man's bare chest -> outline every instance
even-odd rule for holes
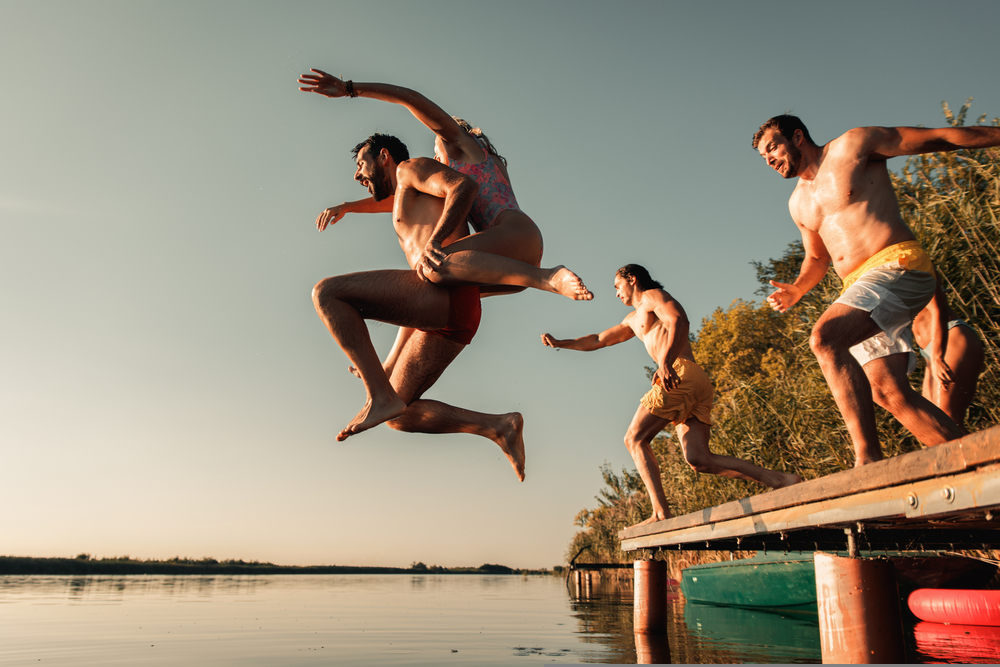
[[[637,337],[643,340],[654,330],[659,329],[660,321],[652,310],[637,310],[632,317],[631,326]]]
[[[829,169],[822,169],[812,181],[800,180],[789,202],[790,209],[797,224],[813,232],[823,235],[826,227],[831,224],[839,228],[857,218],[865,218],[867,210],[884,196],[883,190],[891,188],[887,176],[880,174],[878,166],[854,163],[850,164],[831,165]]]

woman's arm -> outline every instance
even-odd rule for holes
[[[454,120],[451,116],[433,102],[418,92],[404,87],[383,83],[346,81],[317,69],[312,69],[313,74],[303,74],[297,81],[305,86],[299,89],[306,92],[312,92],[332,98],[345,97],[364,97],[398,104],[408,109],[416,119],[441,138],[446,145],[448,156],[456,160],[478,162],[481,158],[482,148]]]

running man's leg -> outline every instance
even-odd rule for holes
[[[639,405],[625,436],[625,444],[646,487],[652,506],[653,512],[652,516],[636,525],[643,525],[670,518],[672,515],[667,504],[661,478],[661,472],[650,444],[655,436],[670,424],[668,420],[655,416],[642,405]]]
[[[946,387],[932,377],[930,372],[925,372],[923,386],[923,396],[938,406],[965,431],[965,418],[967,410],[974,398],[979,376],[983,369],[984,361],[983,345],[977,334],[962,324],[951,329],[949,333],[945,359],[951,369],[954,382]]]
[[[878,438],[871,387],[865,372],[849,350],[852,346],[881,332],[868,312],[835,302],[824,313],[817,322],[812,332],[809,342],[846,424],[853,443],[856,455],[855,467],[883,459]]]
[[[925,446],[930,447],[960,438],[965,433],[948,415],[933,403],[913,390],[909,383],[907,373],[909,361],[909,353],[899,353],[875,359],[866,363],[863,369],[870,382],[874,402],[886,409]]]
[[[402,348],[393,370],[391,380],[398,396],[409,405],[399,416],[387,422],[392,429],[408,432],[431,433],[467,433],[481,436],[491,440],[499,446],[509,461],[520,481],[524,480],[525,456],[523,438],[523,418],[520,413],[492,414],[481,413],[449,405],[442,402],[420,398],[436,381],[444,370],[466,346],[423,331],[415,331]]]
[[[709,450],[710,426],[693,417],[682,424],[677,425],[676,432],[686,461],[696,472],[721,475],[725,477],[755,481],[765,486],[775,489],[802,482],[802,478],[797,475],[769,470],[744,460],[725,455],[716,455]]]
[[[363,380],[367,394],[366,404],[350,424],[338,434],[339,441],[373,427],[402,413],[407,405],[395,392],[372,344],[364,319],[372,319],[402,326],[435,329],[447,326],[451,298],[447,290],[420,280],[414,271],[387,270],[351,274],[323,279],[313,289],[313,299],[316,310]]]

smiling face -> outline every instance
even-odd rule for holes
[[[372,154],[370,147],[366,147],[357,154],[357,166],[354,178],[357,181],[369,191],[375,201],[381,201],[392,195],[393,189],[386,170],[383,163],[388,159],[387,152],[383,149],[377,156]]]
[[[795,141],[785,138],[777,128],[770,128],[764,133],[758,144],[759,153],[772,168],[787,179],[793,178],[798,175],[802,160],[802,154]],[[801,142],[801,132],[797,130],[792,138],[798,137]]]
[[[633,306],[633,298],[635,291],[635,277],[626,278],[616,274],[614,284],[616,295],[622,302],[625,306]]]

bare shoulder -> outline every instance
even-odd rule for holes
[[[886,159],[879,152],[880,148],[894,141],[898,142],[899,134],[898,128],[874,126],[852,128],[827,145],[827,154],[834,157],[853,159],[865,158],[874,159]]]
[[[416,158],[411,158],[399,163],[396,168],[396,174],[398,183],[405,187],[411,187],[426,181],[430,177],[448,168],[435,160],[424,157],[418,157]]]
[[[647,291],[652,300],[651,304],[658,305],[671,303],[679,306],[679,302],[668,292],[664,289],[659,288]]]

